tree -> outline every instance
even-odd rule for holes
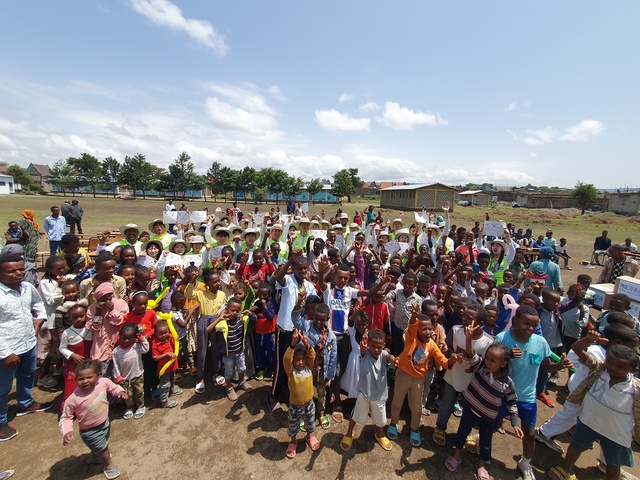
[[[108,184],[108,189],[112,189],[113,191],[114,198],[116,198],[116,193],[118,185],[118,181],[120,174],[121,165],[115,158],[111,157],[106,157],[102,162],[103,180],[106,186]]]
[[[7,167],[7,174],[12,176],[14,180],[14,185],[20,185],[22,191],[29,191],[35,186],[32,179],[25,169],[16,164]]]
[[[217,202],[217,195],[224,193],[222,173],[221,174],[222,165],[218,162],[213,162],[211,166],[207,172],[207,179],[211,192],[214,197],[214,202]]]
[[[304,188],[304,183],[301,177],[294,177],[289,175],[285,173],[285,177],[283,178],[282,193],[287,197],[295,197],[301,194]]]
[[[67,190],[71,190],[72,194],[79,186],[79,183],[77,179],[73,174],[73,169],[66,160],[58,160],[50,169],[50,174],[49,183],[54,186],[61,188],[63,192],[63,196],[66,196]]]
[[[237,190],[244,192],[245,204],[247,200],[247,193],[254,191],[254,183],[256,178],[257,172],[255,168],[247,166],[245,166],[242,170],[238,172],[236,187]]]
[[[146,198],[145,190],[152,182],[157,172],[157,168],[150,164],[146,159],[145,155],[139,153],[132,157],[126,156],[120,171],[119,183],[128,185],[133,188],[133,196],[136,197],[138,190],[142,191],[143,198]]]
[[[175,197],[177,192],[182,192],[183,196],[186,195],[186,191],[189,190],[193,182],[192,178],[194,174],[193,170],[195,165],[191,161],[191,157],[186,152],[182,152],[168,168],[168,172],[170,179],[170,186],[169,190],[173,192]]]
[[[321,192],[324,186],[323,182],[318,178],[315,178],[310,181],[307,185],[307,190],[309,194],[310,199],[314,204],[314,199],[315,195]]]
[[[349,168],[348,171],[354,191],[361,188],[363,184],[363,183],[362,179],[358,176],[358,169],[356,168]],[[350,193],[348,201],[351,202]]]
[[[238,171],[229,167],[224,166],[220,170],[220,187],[224,195],[224,199],[226,203],[227,192],[233,191],[237,184]]]
[[[80,186],[88,186],[91,188],[94,199],[96,196],[97,185],[103,180],[103,172],[102,167],[98,159],[94,156],[87,153],[82,153],[80,158],[69,157],[67,161],[68,165],[74,170],[75,177],[76,177]]]
[[[581,209],[581,215],[583,215],[587,207],[592,204],[596,201],[598,196],[598,192],[596,188],[593,184],[586,184],[578,181],[573,191],[572,192],[572,196],[577,199],[578,204]]]
[[[348,202],[351,202],[351,196],[355,190],[354,186],[352,182],[352,177],[350,173],[346,168],[335,173],[333,176],[334,181],[331,192],[334,195],[339,199],[342,197],[347,196],[348,198]]]

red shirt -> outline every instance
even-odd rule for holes
[[[152,350],[152,357],[155,358],[166,353],[175,353],[175,343],[174,339],[171,335],[168,341],[160,342],[154,337],[152,341],[151,352]],[[166,364],[172,360],[166,357],[158,361],[158,367],[157,371],[158,375],[164,366]],[[178,363],[176,359],[168,368],[164,373],[169,373],[178,370]]]
[[[255,264],[249,265],[240,266],[237,271],[238,274],[244,278],[247,278],[251,282],[258,280],[262,283],[267,282],[267,278],[275,273],[275,268],[273,263],[265,263],[261,267],[257,267]]]
[[[364,306],[364,311],[367,315],[369,319],[368,329],[378,329],[388,333],[389,331],[389,312],[387,304],[383,302],[377,303],[366,303]]]
[[[125,315],[124,319],[124,323],[131,323],[142,326],[144,329],[144,333],[147,338],[151,337],[153,335],[154,327],[157,322],[157,318],[155,310],[146,310],[144,314],[136,314],[131,311]]]

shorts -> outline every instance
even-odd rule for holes
[[[224,376],[226,380],[230,380],[233,376],[235,369],[239,375],[244,374],[246,370],[245,357],[244,352],[240,352],[235,354],[222,356],[222,360],[224,365]]]
[[[520,419],[523,427],[535,428],[537,419],[537,404],[534,402],[523,402],[517,401],[518,416]],[[498,415],[498,419],[502,419],[510,415],[505,403],[503,402]]]
[[[352,416],[352,420],[359,424],[365,425],[368,421],[369,412],[375,426],[380,428],[385,426],[387,421],[386,412],[386,400],[371,400],[359,391],[358,393],[354,411]]]
[[[110,435],[110,427],[109,418],[101,424],[88,429],[81,429],[79,432],[81,438],[85,444],[91,451],[93,453],[100,453],[108,447],[108,442]]]
[[[633,467],[635,466],[632,449],[619,444],[607,438],[584,424],[578,419],[577,424],[572,439],[572,443],[583,449],[590,449],[594,441],[598,439],[607,464],[618,467],[626,466]]]

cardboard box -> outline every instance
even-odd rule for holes
[[[593,305],[599,307],[603,309],[607,309],[609,301],[611,296],[614,292],[614,284],[592,284],[588,290],[592,292],[594,296],[593,301]]]
[[[633,318],[637,319],[640,319],[640,303],[632,301],[630,309],[625,312],[629,313]]]
[[[614,292],[624,294],[628,296],[632,301],[640,303],[640,280],[633,277],[625,276],[621,276],[616,278],[615,283]]]

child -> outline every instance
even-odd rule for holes
[[[611,296],[609,306],[609,310],[602,312],[596,321],[596,330],[600,330],[608,324],[608,315],[614,312],[618,312],[623,313],[634,320],[635,328],[640,336],[640,321],[634,318],[626,312],[631,306],[631,298],[625,294],[616,293]]]
[[[384,433],[384,428],[386,424],[386,402],[388,394],[387,381],[387,373],[389,366],[393,365],[397,366],[397,360],[393,355],[389,354],[384,350],[385,340],[384,332],[376,329],[364,333],[360,345],[360,376],[358,388],[358,395],[353,415],[349,422],[348,431],[342,438],[340,446],[343,451],[348,451],[351,447],[353,440],[353,431],[356,423],[366,424],[370,413],[377,430],[374,438],[385,451],[389,451],[393,448],[391,443]]]
[[[591,343],[607,343],[597,332],[592,331],[573,345],[573,350],[578,356],[581,363],[587,366],[590,372],[588,377],[573,391],[568,400],[582,406],[576,427],[562,467],[553,467],[548,475],[555,480],[575,480],[576,476],[572,473],[573,467],[583,451],[592,447],[594,440],[599,440],[607,464],[605,476],[606,480],[616,480],[620,478],[621,465],[634,466],[633,453],[631,449],[633,438],[640,439],[640,420],[637,404],[640,393],[640,381],[631,375],[637,370],[638,359],[635,350],[621,345],[614,345],[607,349],[605,361],[601,362],[583,350]],[[633,433],[630,425],[634,425]]]
[[[313,378],[312,371],[316,357],[315,351],[311,346],[304,334],[298,330],[294,330],[291,343],[283,358],[283,366],[288,378],[288,385],[290,393],[290,400],[288,414],[288,433],[291,438],[286,450],[286,457],[292,459],[296,456],[297,444],[297,435],[302,422],[307,432],[305,440],[312,451],[316,451],[321,447],[314,434],[315,428],[315,405],[313,399]]]
[[[245,373],[246,369],[244,349],[244,342],[250,320],[255,322],[256,315],[248,311],[241,312],[242,301],[232,296],[228,301],[226,307],[216,320],[207,327],[207,332],[221,332],[224,344],[224,354],[222,358],[224,366],[224,377],[226,386],[227,398],[231,401],[236,401],[238,397],[236,392],[232,385],[231,379],[237,371],[239,381],[237,389],[245,391],[249,391],[253,388],[245,381]]]
[[[417,278],[415,274],[411,273],[406,273],[402,280],[402,288],[395,289],[386,294],[384,298],[385,302],[394,304],[395,310],[391,320],[391,330],[392,338],[391,353],[396,356],[403,351],[404,347],[403,335],[408,325],[409,317],[414,306],[421,307],[422,299],[414,290],[417,283]]]
[[[405,347],[398,359],[398,370],[396,374],[393,401],[391,409],[391,422],[387,430],[388,439],[394,440],[398,438],[398,430],[397,425],[404,400],[408,393],[411,416],[411,425],[410,442],[412,446],[417,447],[421,446],[421,438],[418,429],[420,425],[425,377],[428,370],[429,360],[432,356],[438,365],[449,370],[454,363],[462,362],[462,355],[454,354],[447,360],[432,339],[433,331],[433,325],[429,317],[420,313],[420,307],[414,306],[405,335]]]
[[[584,305],[581,300],[576,307],[570,310],[566,311],[562,314],[562,342],[567,355],[571,350],[572,345],[581,337],[582,329],[588,325],[590,316],[589,313],[589,308]],[[562,303],[568,303],[571,298],[575,297],[577,288],[583,291],[583,286],[579,284],[575,284],[570,286],[567,292],[568,296]]]
[[[145,290],[133,292],[130,299],[131,309],[124,317],[124,323],[130,323],[136,325],[141,333],[148,338],[152,336],[154,326],[157,321],[156,311],[147,309],[149,296]]]
[[[87,301],[85,299],[75,302],[68,302],[74,304],[68,307],[68,318],[72,325],[66,329],[61,333],[59,350],[64,359],[63,365],[64,371],[64,390],[61,408],[64,408],[64,401],[72,394],[76,387],[75,369],[78,364],[89,358],[92,340],[92,332],[86,328]]]
[[[457,362],[452,362],[445,373],[443,387],[436,426],[433,435],[434,442],[441,446],[446,445],[446,429],[451,413],[458,417],[463,413],[457,402],[459,394],[465,390],[473,378],[473,373],[467,370],[468,365],[462,365]],[[493,342],[491,338],[485,335],[481,328],[487,320],[488,315],[486,309],[472,302],[466,309],[462,318],[463,325],[454,327],[447,335],[446,343],[453,359],[457,353],[464,357],[466,353],[466,328],[473,325],[478,327],[473,330],[472,347],[476,354],[482,358],[489,347]],[[474,439],[470,436],[469,443],[475,443]]]
[[[368,329],[368,325],[371,324],[366,313],[362,311],[363,305],[358,302],[349,318],[349,324],[348,333],[350,340],[350,351],[345,371],[340,379],[340,385],[341,389],[347,392],[348,399],[345,403],[349,404],[352,410],[358,395],[358,389],[360,366],[360,348],[359,346],[363,336]]]
[[[176,291],[171,295],[172,311],[172,320],[178,335],[179,347],[179,354],[178,363],[180,368],[183,368],[190,372],[195,368],[193,358],[193,353],[189,345],[187,334],[190,321],[191,323],[192,312],[185,310],[185,306],[186,298],[183,292]],[[176,383],[181,382],[181,377],[179,373],[176,374]]]
[[[127,395],[123,389],[108,379],[101,376],[101,365],[99,361],[91,360],[85,360],[78,365],[75,370],[77,387],[65,402],[63,412],[59,422],[60,430],[63,437],[63,446],[71,443],[74,437],[73,428],[73,421],[74,415],[78,422],[80,431],[80,437],[90,450],[94,457],[98,457],[104,466],[103,473],[107,479],[114,479],[120,477],[120,472],[113,460],[108,447],[108,442],[110,434],[109,405],[107,393],[119,398],[126,399]]]
[[[162,320],[156,323],[154,327],[154,334],[151,349],[153,360],[158,362],[157,374],[159,378],[160,401],[162,408],[175,408],[179,403],[175,400],[169,400],[169,396],[182,394],[182,390],[174,385],[175,372],[178,368],[177,357],[175,353],[175,340],[169,331],[168,325],[166,321]],[[164,366],[170,362],[170,366],[161,374]]]
[[[255,380],[262,380],[271,381],[275,367],[275,333],[276,329],[275,314],[276,305],[272,297],[272,290],[270,284],[266,283],[261,283],[258,289],[258,297],[255,301],[251,309],[256,316],[255,329],[256,361],[258,371],[255,376]]]
[[[144,377],[142,355],[149,351],[149,343],[140,326],[133,323],[125,323],[120,330],[119,345],[115,347],[112,354],[114,382],[123,387],[127,394],[126,404],[127,408],[123,418],[127,420],[132,418],[139,419],[147,412],[144,402]]]
[[[475,423],[479,425],[479,448],[477,452],[480,459],[477,474],[477,480],[489,480],[489,475],[485,467],[491,462],[492,437],[496,420],[503,401],[507,404],[515,434],[519,438],[523,437],[517,410],[517,397],[512,379],[508,376],[509,360],[509,350],[504,344],[494,343],[487,349],[483,361],[473,350],[471,339],[477,326],[473,325],[465,328],[465,332],[467,340],[467,355],[471,356],[470,365],[476,368],[474,376],[468,387],[463,394],[465,403],[454,446],[453,454],[445,460],[445,466],[450,472],[455,472],[461,463],[461,451]]]
[[[78,303],[78,297],[79,287],[78,283],[73,280],[67,280],[62,284],[61,288],[64,301],[56,310],[55,317],[55,334],[60,341],[63,331],[73,325],[69,317],[69,309],[77,303]]]
[[[324,415],[325,409],[327,388],[335,378],[337,362],[337,353],[336,338],[333,332],[329,329],[327,324],[330,312],[329,307],[324,304],[318,304],[313,311],[312,320],[302,319],[300,306],[306,297],[306,292],[300,292],[296,310],[292,314],[292,320],[296,328],[303,333],[316,354],[312,371],[314,388],[316,392],[316,409],[320,422],[321,427],[326,430],[330,425],[330,417]]]
[[[555,253],[558,257],[563,259],[564,263],[564,269],[569,270],[573,270],[569,265],[569,260],[571,257],[567,252],[567,242],[566,238],[560,238],[560,243],[555,245]]]
[[[499,311],[498,307],[491,304],[484,307],[487,312],[487,319],[485,323],[482,327],[482,329],[486,335],[492,339],[494,339],[498,332],[497,330],[496,323],[498,319]]]
[[[533,335],[540,323],[540,319],[536,310],[529,306],[521,305],[516,311],[512,327],[509,331],[501,332],[496,338],[496,342],[503,343],[511,350],[511,358],[509,366],[509,376],[513,379],[518,399],[517,407],[524,435],[522,439],[523,453],[518,465],[524,480],[536,480],[530,463],[535,446],[535,428],[537,416],[536,393],[536,380],[540,365],[544,366],[547,371],[552,373],[566,368],[570,368],[574,365],[562,355],[561,362],[551,364],[550,358],[551,351],[547,342],[541,335]],[[509,414],[504,407],[498,418],[503,418]]]

